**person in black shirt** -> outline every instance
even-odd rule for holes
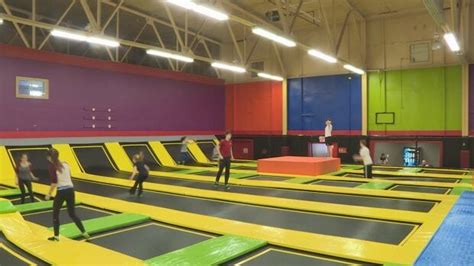
[[[141,195],[143,191],[143,182],[148,178],[149,172],[149,168],[144,162],[144,157],[139,154],[135,154],[132,159],[134,164],[132,175],[130,176],[130,180],[136,179],[134,184],[130,190],[130,195],[135,195],[138,186],[138,196],[142,196]]]

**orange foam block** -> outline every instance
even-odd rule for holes
[[[263,159],[258,160],[257,165],[257,171],[263,173],[295,174],[296,175],[312,175],[310,176],[326,174],[340,170],[340,159],[338,158],[305,157],[289,156],[285,156],[283,157],[279,157]]]

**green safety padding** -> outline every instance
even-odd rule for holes
[[[238,179],[242,179],[251,177],[255,176],[255,174],[241,173],[231,173],[230,176],[232,178]]]
[[[471,184],[473,184],[474,182],[474,180],[470,178],[464,178],[466,179],[461,179],[460,183]]]
[[[341,165],[341,169],[354,170],[358,170],[363,169],[363,166],[359,165]]]
[[[404,168],[398,172],[411,173],[417,173],[423,170],[420,168],[415,168],[409,167],[411,168]]]
[[[450,193],[450,195],[460,195],[465,191],[472,191],[472,188],[462,187],[455,187],[455,189],[454,187]]]
[[[21,194],[21,191],[18,189],[3,189],[5,190],[0,190],[0,197],[5,197],[16,196]]]
[[[103,232],[137,224],[145,222],[151,219],[150,217],[143,215],[139,214],[127,213],[122,213],[120,214],[112,215],[83,221],[84,226],[89,234],[95,234]],[[76,238],[81,236],[82,234],[73,222],[62,226],[61,225],[60,232],[61,235],[70,238]],[[49,229],[52,230],[52,228]]]
[[[36,211],[40,211],[45,210],[52,209],[53,201],[51,200],[49,201],[43,201],[31,203],[17,205],[16,207],[17,209],[20,213],[24,213]],[[75,204],[78,205],[80,204],[80,201],[76,201]],[[66,203],[63,204],[63,205],[64,206]]]
[[[1,200],[0,203],[0,214],[12,213],[17,211],[16,207],[9,201],[7,200]]]
[[[173,173],[186,174],[190,174],[202,172],[204,171],[201,169],[184,169],[182,170],[173,172]]]
[[[348,173],[344,170],[340,170],[340,171],[333,172],[324,174],[324,175],[333,176],[338,176]]]
[[[226,262],[266,245],[265,241],[235,236],[223,236],[204,241],[188,247],[178,250],[150,259],[145,262],[149,265],[178,265],[183,266],[188,265],[192,266],[205,265],[218,265]]]
[[[356,187],[356,188],[369,189],[384,190],[394,185],[392,184],[394,183],[378,182],[371,182],[363,184],[362,184]]]
[[[288,183],[301,184],[305,184],[311,182],[315,180],[314,178],[298,177],[296,178],[294,178],[283,181],[284,182]]]

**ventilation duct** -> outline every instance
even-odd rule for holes
[[[449,30],[444,13],[443,6],[443,0],[423,0],[425,7],[437,25],[442,28],[445,32],[448,32]]]

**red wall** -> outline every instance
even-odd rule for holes
[[[282,135],[282,82],[265,81],[263,82],[257,82],[237,84],[232,84],[226,85],[226,128],[236,134],[265,134]]]

